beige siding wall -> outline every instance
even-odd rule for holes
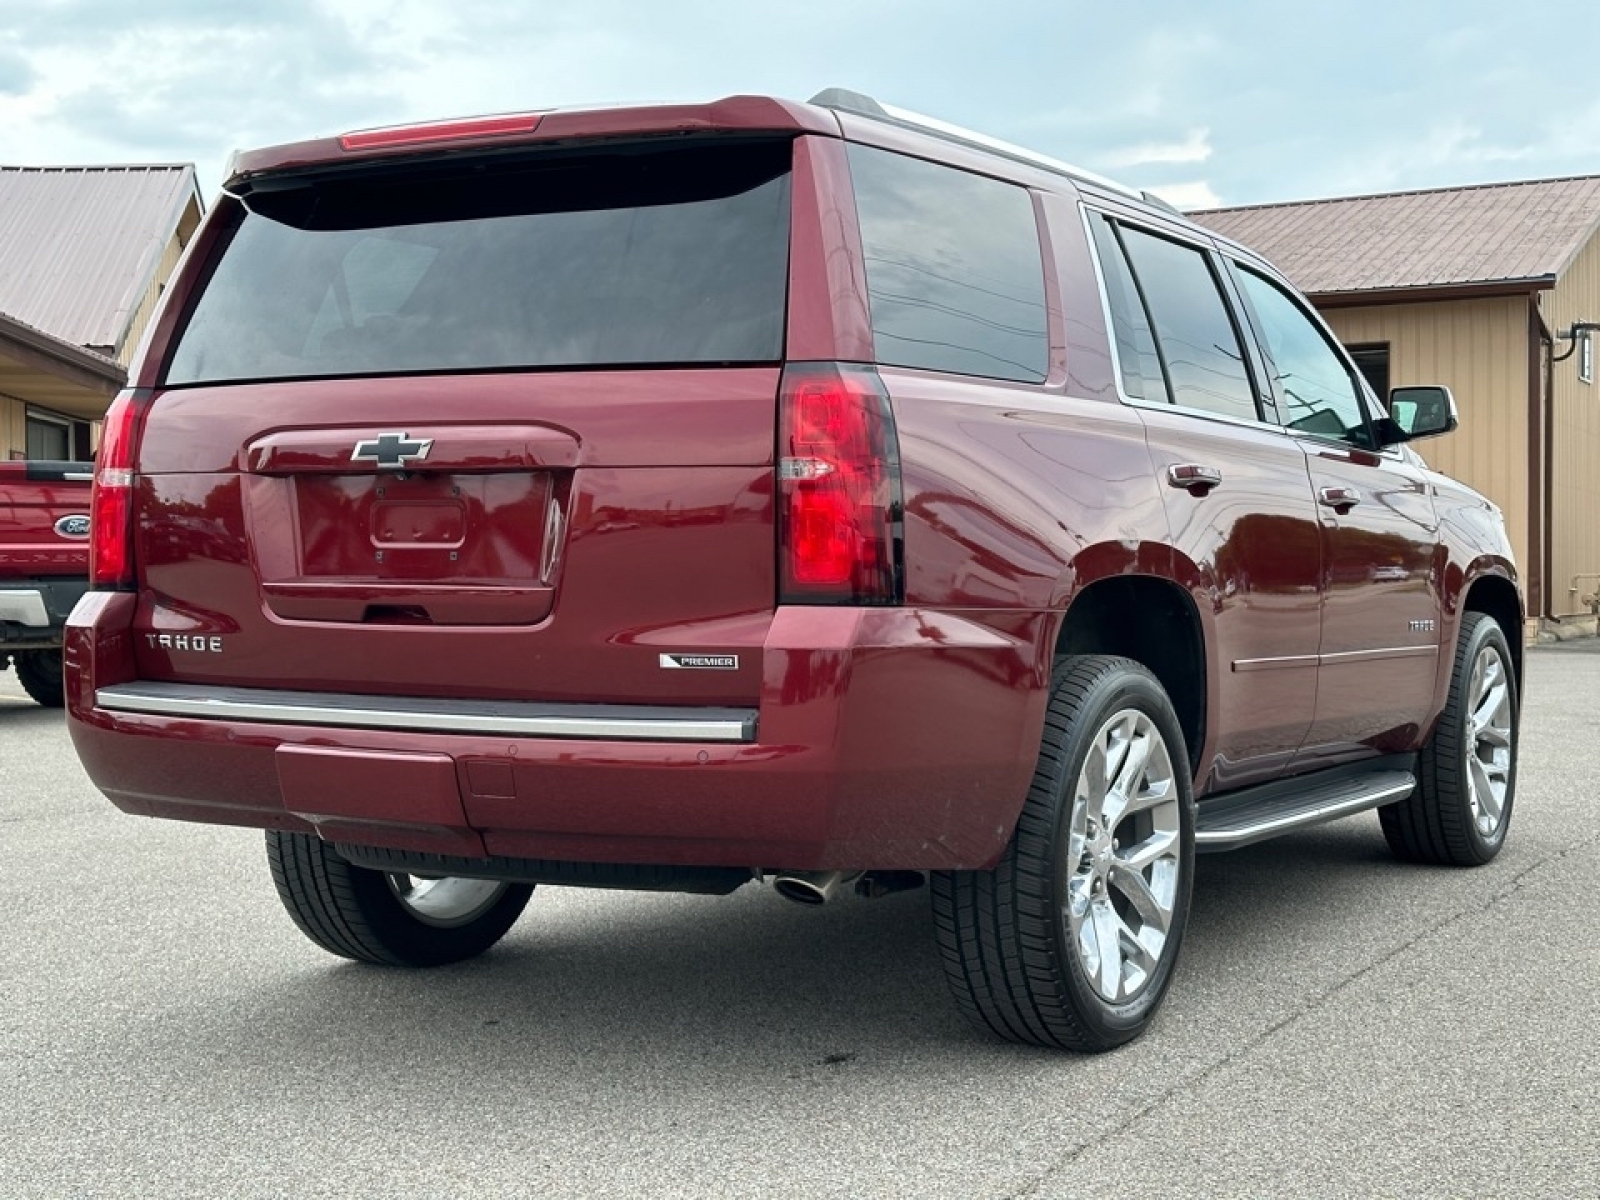
[[[21,400],[0,394],[0,460],[10,460],[23,454],[26,448],[26,437],[25,406]]]
[[[1390,348],[1391,386],[1441,384],[1451,388],[1460,412],[1460,428],[1453,434],[1415,444],[1431,466],[1483,492],[1503,509],[1524,580],[1529,564],[1528,380],[1528,307],[1524,297],[1511,297],[1418,304],[1332,309],[1323,314],[1336,335],[1346,344],[1387,343]]]
[[[1600,579],[1573,579],[1578,575],[1600,572],[1600,334],[1595,334],[1595,382],[1580,383],[1577,355],[1554,365],[1552,475],[1552,551],[1550,597],[1555,616],[1589,611],[1582,603],[1583,596],[1600,592]],[[1563,274],[1554,292],[1543,298],[1541,309],[1551,331],[1559,333],[1579,321],[1600,321],[1600,236],[1598,232]],[[1556,354],[1566,351],[1572,343],[1556,341]]]

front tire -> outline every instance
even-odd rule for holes
[[[1007,853],[993,870],[937,873],[930,880],[936,929],[949,985],[959,1006],[974,1023],[1008,1040],[1087,1052],[1106,1051],[1136,1038],[1149,1025],[1170,984],[1188,916],[1194,862],[1194,808],[1183,734],[1166,693],[1147,669],[1127,659],[1087,655],[1059,661],[1033,782]]]
[[[1497,621],[1483,613],[1467,612],[1462,617],[1447,702],[1434,732],[1418,757],[1418,785],[1407,799],[1379,809],[1383,832],[1391,849],[1401,860],[1442,865],[1476,866],[1492,861],[1504,844],[1514,802],[1519,698],[1509,645]]]
[[[13,656],[13,663],[19,682],[28,695],[44,708],[61,708],[64,702],[63,657],[60,649],[16,651]]]
[[[278,896],[292,919],[309,939],[330,953],[362,962],[388,966],[431,967],[473,958],[492,947],[515,923],[531,896],[533,885],[453,877],[434,879],[387,873],[354,866],[314,835],[267,831],[267,857]]]

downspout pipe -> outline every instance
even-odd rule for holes
[[[1534,414],[1538,419],[1540,437],[1538,483],[1540,495],[1535,498],[1538,505],[1540,534],[1538,545],[1531,548],[1535,557],[1534,604],[1537,611],[1533,615],[1541,619],[1551,619],[1554,610],[1549,583],[1553,566],[1553,544],[1554,490],[1553,486],[1554,420],[1554,337],[1540,310],[1538,292],[1530,295],[1530,307],[1537,334],[1535,350],[1543,360],[1543,371],[1534,363],[1531,373],[1540,394],[1534,397]]]
[[[1554,399],[1555,365],[1572,357],[1578,351],[1582,333],[1600,330],[1600,322],[1576,322],[1564,333],[1555,335],[1544,319],[1534,294],[1531,305],[1543,350],[1544,365],[1543,380],[1543,417],[1544,467],[1541,474],[1543,491],[1542,505],[1544,534],[1541,550],[1541,574],[1545,584],[1540,590],[1542,612],[1540,617],[1559,623],[1553,612],[1553,531],[1554,509],[1553,466],[1554,442]],[[1558,337],[1572,343],[1567,350],[1559,355],[1555,354],[1555,342]]]
[[[1540,309],[1538,296],[1533,297],[1533,315],[1539,323],[1539,341],[1544,352],[1544,392],[1541,423],[1544,428],[1544,469],[1541,473],[1545,494],[1539,500],[1541,515],[1539,520],[1542,536],[1539,548],[1539,605],[1541,618],[1548,618],[1555,610],[1555,603],[1546,584],[1555,568],[1555,531],[1549,526],[1555,516],[1555,362],[1555,338]]]

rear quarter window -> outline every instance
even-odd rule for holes
[[[1041,248],[1031,195],[1023,187],[879,149],[851,144],[848,152],[861,229],[876,358],[882,364],[1036,383],[1044,381],[1049,363]]]
[[[281,181],[244,199],[239,217],[168,361],[167,384],[465,370],[776,361],[782,358],[788,265],[790,141],[736,144],[627,145],[580,152],[532,152],[523,157],[427,168],[385,169],[348,177]]]

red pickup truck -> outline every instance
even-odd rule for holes
[[[26,692],[42,705],[59,708],[63,702],[61,645],[65,619],[87,587],[92,463],[34,461],[0,463],[0,669],[10,662]]]

